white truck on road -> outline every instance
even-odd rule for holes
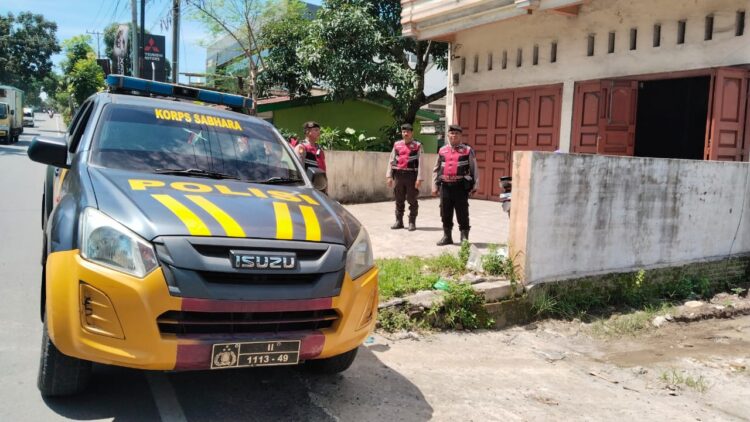
[[[0,85],[0,103],[5,103],[6,115],[5,119],[0,119],[0,143],[10,144],[18,141],[20,135],[23,131],[23,114],[24,92],[19,89],[10,86]]]

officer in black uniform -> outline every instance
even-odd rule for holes
[[[470,227],[469,222],[468,197],[478,189],[478,179],[477,164],[474,151],[470,146],[459,142],[462,129],[460,125],[449,125],[448,143],[439,150],[439,156],[433,171],[433,178],[432,193],[434,197],[440,194],[440,206],[444,237],[436,244],[440,246],[453,244],[452,236],[453,216],[455,210],[461,237],[461,241],[468,241]]]
[[[418,213],[418,199],[419,189],[423,181],[422,170],[422,144],[413,138],[413,128],[411,124],[406,123],[401,126],[402,140],[395,142],[388,163],[386,178],[388,187],[394,188],[394,192],[396,207],[395,215],[397,220],[390,229],[404,229],[403,218],[405,210],[405,202],[409,202],[409,222],[408,231],[416,230],[416,220]]]

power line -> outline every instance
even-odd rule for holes
[[[100,49],[100,36],[104,34],[103,33],[98,31],[88,31],[87,29],[86,33],[92,35],[96,35],[97,43],[97,57],[98,59],[101,58]]]

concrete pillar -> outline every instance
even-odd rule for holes
[[[573,118],[573,109],[575,86],[575,80],[565,80],[563,86],[561,112],[560,136],[559,149],[563,152],[571,152],[571,147],[572,126]]]

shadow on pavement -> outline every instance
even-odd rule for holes
[[[382,363],[372,351],[365,347],[360,347],[358,356],[351,368],[343,373],[331,376],[321,376],[310,374],[301,367],[278,367],[231,370],[166,373],[187,421],[293,420],[310,421],[354,420],[359,421],[426,421],[431,419],[433,411],[418,388],[402,375]],[[76,420],[111,419],[118,421],[159,420],[159,414],[150,388],[144,371],[96,365],[91,385],[84,394],[73,397],[44,400],[51,410],[64,417]]]
[[[385,365],[367,347],[360,347],[359,354],[352,367],[341,374],[330,376],[316,376],[299,367],[259,368],[255,369],[182,373],[173,373],[169,376],[188,421],[229,420],[290,420],[323,421],[337,420],[348,421],[390,421],[395,420],[426,421],[432,418],[432,409],[418,388],[400,374]]]
[[[58,398],[48,398],[44,400],[49,408],[63,417],[75,420],[112,419],[116,421],[136,421],[159,420],[159,415],[152,398],[150,389],[143,372],[137,370],[99,365],[95,365],[93,377],[87,391],[78,396]]]

